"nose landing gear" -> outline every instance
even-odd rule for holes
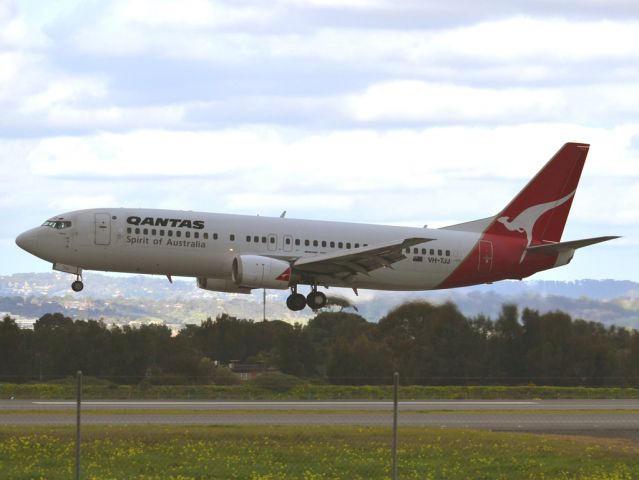
[[[84,286],[80,275],[78,275],[76,281],[74,281],[71,285],[72,290],[75,292],[79,292],[83,290]]]

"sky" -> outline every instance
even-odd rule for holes
[[[0,205],[3,220],[0,235],[0,274],[50,270],[50,265],[18,249],[13,240],[20,233],[61,212],[94,207],[149,207],[277,216],[285,209],[288,217],[414,226],[439,227],[496,214],[567,140],[592,144],[563,239],[622,234],[622,239],[580,250],[570,265],[534,276],[539,279],[568,280],[599,278],[639,280],[639,3],[622,0],[513,1],[343,0],[208,1],[204,0],[22,1],[1,0],[0,5]]]

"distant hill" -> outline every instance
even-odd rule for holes
[[[165,277],[136,275],[116,276],[88,272],[84,275],[85,290],[78,294],[70,291],[72,276],[55,272],[34,274],[30,273],[0,276],[0,312],[27,319],[35,319],[45,313],[58,311],[75,318],[102,318],[109,323],[162,322],[177,326],[188,323],[198,323],[204,319],[226,313],[243,318],[262,319],[262,290],[256,290],[252,295],[226,294],[198,289],[194,280],[175,279],[171,285]],[[448,301],[454,302],[465,315],[487,315],[494,318],[506,302],[542,311],[562,310],[574,317],[622,326],[639,327],[639,283],[613,280],[583,280],[568,282],[530,280],[532,281],[507,281],[460,289],[424,292],[361,292],[361,297],[354,297],[350,291],[330,289],[329,293],[346,294],[354,301],[360,313],[369,320],[377,321],[391,309],[403,302],[422,299],[437,303]],[[302,322],[313,314],[307,309],[299,313],[289,311],[285,305],[286,291],[268,290],[267,295],[267,318]]]

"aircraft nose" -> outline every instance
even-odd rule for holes
[[[15,240],[17,245],[24,250],[30,253],[34,253],[38,246],[38,237],[37,233],[34,228],[19,235]]]

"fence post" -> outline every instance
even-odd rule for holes
[[[393,422],[392,445],[392,480],[397,480],[397,457],[398,435],[398,397],[399,377],[399,373],[395,372],[393,376],[394,383],[393,394]]]
[[[80,480],[80,459],[81,437],[81,410],[82,388],[82,371],[77,371],[77,394],[76,401],[77,399],[76,410],[76,447],[75,452],[76,460],[75,479]]]

